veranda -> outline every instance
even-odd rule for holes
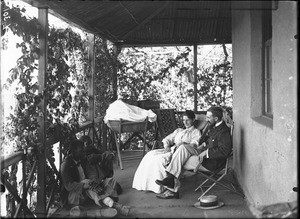
[[[208,2],[204,1],[194,2],[174,2],[162,1],[154,3],[148,2],[85,2],[39,1],[25,1],[39,8],[39,21],[43,30],[40,35],[39,42],[40,51],[39,66],[39,92],[42,93],[46,85],[47,48],[47,16],[49,11],[70,22],[74,23],[89,32],[89,63],[91,67],[89,81],[89,120],[76,131],[90,133],[94,139],[100,139],[103,145],[108,145],[107,128],[103,125],[102,118],[94,118],[94,67],[94,34],[98,34],[112,41],[115,45],[115,52],[122,46],[179,45],[194,45],[196,55],[196,49],[199,44],[232,43],[232,29],[234,34],[236,45],[240,42],[237,15],[234,10],[257,10],[256,5],[227,2]],[[50,146],[62,140],[57,136],[51,139],[46,139],[46,125],[43,117],[39,117],[39,140],[37,159],[29,173],[27,183],[23,183],[23,190],[22,197],[18,196],[14,187],[4,182],[18,203],[14,212],[15,218],[24,215],[43,217],[47,216],[52,202],[56,184],[53,185],[53,193],[48,197],[45,192],[46,165],[47,159],[56,175],[56,182],[59,182],[59,171],[47,157],[46,146]],[[29,183],[32,179],[36,168],[38,185],[37,196],[38,203],[34,216],[27,206],[26,199]],[[136,192],[133,198],[128,193],[130,189],[129,177],[120,172],[116,172],[117,179],[125,185],[125,192],[120,201],[132,203],[136,200],[141,200],[137,196],[143,200],[147,200],[149,195],[139,196]],[[27,158],[30,151],[21,151],[1,161],[2,169]],[[139,215],[143,217],[149,217],[153,215],[160,217],[167,215],[176,217],[178,212],[182,212],[182,202],[188,202],[189,208],[195,200],[193,196],[191,200],[181,199],[177,202],[179,207],[174,215],[161,212],[155,215],[153,211],[157,210],[157,205],[153,205],[155,209],[149,213]],[[189,215],[185,210],[183,217],[227,217],[221,209],[218,211],[200,212],[193,209],[194,214]],[[242,214],[236,212],[228,217],[250,217],[248,210],[242,210]],[[275,10],[274,15],[287,12],[278,11],[278,1],[274,7],[260,6],[265,9]],[[117,98],[117,80],[115,71],[113,78],[114,97]],[[40,106],[41,111],[46,112],[47,100],[43,99]],[[194,111],[197,111],[197,95],[195,91],[194,102]],[[196,74],[197,59],[195,55],[194,67],[194,74]],[[241,164],[239,154],[235,154],[234,158]],[[228,212],[232,212],[234,208],[222,208]],[[193,16],[196,10],[201,17]],[[222,197],[230,197],[225,194],[217,193]],[[175,207],[169,202],[165,207]],[[236,22],[234,28],[230,25],[232,21]],[[240,209],[245,209],[246,203],[243,203]],[[279,32],[279,28],[274,31],[274,36]],[[196,90],[198,81],[193,82]],[[185,25],[191,25],[188,31]],[[27,171],[23,169],[24,177]],[[247,179],[242,182],[247,185]],[[234,207],[236,202],[230,202]],[[180,15],[190,16],[184,18]],[[137,167],[133,166],[131,172]],[[234,195],[233,200],[238,200]],[[157,203],[154,196],[153,202]],[[189,183],[185,184],[189,189]],[[102,13],[97,13],[98,9]],[[99,18],[99,14],[104,16]],[[170,208],[171,212],[175,208]],[[164,206],[166,203],[158,206]],[[283,22],[289,19],[284,19]],[[61,153],[60,162],[62,158]]]

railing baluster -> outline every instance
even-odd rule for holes
[[[49,200],[46,207],[46,215],[48,215],[49,209],[52,203],[53,198],[55,189],[57,185],[58,179],[57,177],[56,179],[52,186],[50,194]]]
[[[29,177],[26,184],[26,191],[25,189],[26,193],[27,193],[30,186],[30,184],[32,180],[35,170],[37,163],[37,161],[35,160],[30,173],[29,176]]]
[[[1,175],[1,180],[2,182],[10,193],[18,203],[21,203],[22,201],[18,194],[17,189],[15,188],[8,182],[7,181],[4,177],[5,176]],[[23,204],[23,208],[31,217],[35,217],[35,215],[30,211],[26,205],[24,206]]]

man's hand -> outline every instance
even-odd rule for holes
[[[204,151],[206,146],[206,144],[204,141],[200,146],[199,145],[197,149],[200,151]]]
[[[201,148],[205,148],[206,146],[206,142],[203,142],[200,146]]]
[[[198,156],[199,158],[199,162],[202,163],[203,161],[204,156],[206,156],[206,151],[204,151]]]
[[[80,182],[83,183],[84,183],[83,188],[85,190],[87,190],[91,188],[90,184],[91,180],[89,179],[85,179]]]

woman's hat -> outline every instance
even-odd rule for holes
[[[200,200],[193,205],[197,208],[198,208],[206,210],[215,209],[223,206],[225,204],[222,202],[218,201],[217,196],[213,195],[207,195],[209,196],[204,196],[199,199]]]

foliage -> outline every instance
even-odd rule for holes
[[[120,64],[118,60],[116,55],[115,55],[111,46],[107,40],[104,40],[96,36],[95,45],[95,88],[94,92],[95,96],[95,116],[104,116],[107,108],[112,101],[113,103],[113,96],[112,77],[114,70],[114,68],[118,68]]]
[[[118,73],[118,91],[119,96],[124,99],[141,100],[151,99],[152,100],[157,100],[159,99],[157,86],[153,82],[162,80],[163,76],[156,68],[158,64],[152,58],[151,54],[144,51],[133,48],[125,48],[120,54],[118,58],[122,64],[119,72]]]
[[[208,106],[214,105],[232,107],[232,68],[231,63],[228,59],[228,54],[225,45],[222,45],[224,54],[224,59],[219,61],[211,66],[207,67],[200,66],[200,74],[197,75],[200,86],[198,89],[198,96],[202,98],[202,102],[200,102],[200,108],[204,108]]]
[[[85,121],[88,101],[86,75],[89,69],[87,58],[86,41],[70,28],[62,30],[53,27],[49,29],[48,43],[48,52],[46,84],[45,90],[39,92],[37,73],[37,66],[40,53],[39,47],[38,36],[40,29],[39,21],[35,18],[27,18],[24,14],[25,10],[18,7],[10,7],[4,4],[6,13],[5,24],[6,26],[5,31],[11,31],[16,35],[22,38],[22,42],[17,44],[17,48],[21,48],[22,54],[18,59],[15,67],[10,70],[10,75],[5,86],[6,90],[15,87],[16,106],[12,111],[7,121],[5,132],[5,142],[15,142],[15,151],[34,147],[34,151],[38,151],[38,135],[39,123],[38,119],[43,116],[40,109],[40,104],[47,99],[46,114],[46,126],[47,130],[46,134],[48,138],[60,136],[63,147],[63,152],[66,153],[69,142],[75,136],[75,132],[78,128],[80,122]],[[54,180],[54,174],[53,169],[47,166],[46,181],[48,196],[50,191],[50,186]],[[54,162],[54,154],[52,146],[46,148],[47,157],[49,161]],[[31,166],[29,162],[27,166]]]
[[[174,48],[162,47],[159,54],[152,48],[127,48],[123,50],[119,56],[122,66],[118,76],[119,82],[119,96],[125,99],[141,100],[143,99],[160,100],[162,108],[174,108],[178,110],[193,109],[194,95],[194,85],[190,82],[193,78],[188,74],[193,74],[193,58],[190,47],[178,47]],[[221,57],[217,60],[211,60],[206,57],[199,59],[197,75],[198,87],[197,86],[198,100],[198,109],[203,110],[211,105],[232,106],[232,68],[225,45],[223,47],[224,58],[218,54],[216,55]]]

